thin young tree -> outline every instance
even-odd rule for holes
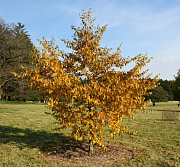
[[[150,60],[147,55],[139,55],[133,58],[123,58],[121,55],[121,46],[117,48],[117,52],[111,53],[111,49],[99,45],[107,26],[98,26],[94,27],[94,20],[92,17],[91,11],[83,12],[80,17],[82,24],[78,27],[72,26],[72,30],[74,30],[73,40],[61,40],[73,51],[70,53],[65,53],[58,48],[54,43],[54,39],[49,42],[44,38],[40,43],[43,49],[41,50],[34,49],[33,57],[36,59],[36,69],[26,69],[21,77],[28,78],[32,87],[41,90],[49,100],[48,104],[52,111],[51,113],[59,123],[61,129],[65,128],[72,127],[72,137],[79,141],[83,140],[88,141],[90,145],[89,150],[91,154],[93,151],[93,145],[96,144],[104,148],[103,135],[105,126],[109,128],[110,134],[113,138],[123,133],[132,134],[126,126],[122,124],[123,118],[128,117],[133,118],[135,113],[139,110],[146,113],[145,108],[148,102],[144,100],[144,96],[148,94],[148,90],[155,88],[157,77],[153,79],[149,79],[150,76],[146,76],[147,71],[143,71],[142,69]],[[124,71],[123,67],[132,62],[136,63],[134,67],[128,71]],[[70,104],[72,97],[76,99],[76,103]],[[86,78],[87,82],[86,84],[82,84],[82,78]],[[64,102],[60,102],[61,96],[66,100]]]

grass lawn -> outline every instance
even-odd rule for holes
[[[44,112],[49,110],[44,106],[46,105],[32,103],[0,102],[0,166],[14,167],[39,166],[45,167],[65,166],[106,166],[150,166],[148,167],[159,166],[168,167],[173,166],[177,167],[180,166],[180,108],[175,102],[157,103],[155,107],[151,105],[146,109],[150,110],[153,109],[153,111],[147,114],[138,113],[134,120],[124,120],[124,123],[128,125],[131,130],[138,131],[138,133],[134,135],[124,135],[117,137],[116,141],[112,140],[109,136],[105,136],[105,142],[110,145],[114,143],[117,146],[121,147],[122,151],[131,153],[131,159],[123,158],[119,161],[107,160],[109,162],[97,163],[98,160],[94,161],[80,160],[79,161],[66,158],[59,158],[57,154],[65,154],[67,153],[62,151],[68,147],[74,148],[73,146],[78,144],[70,136],[70,130],[64,130],[60,132],[53,130],[59,126],[55,123],[55,119],[51,116],[44,114]],[[177,114],[176,116],[179,120],[170,120],[162,119],[163,112],[170,112],[174,111],[179,111],[179,118]],[[63,149],[56,154],[56,151],[52,152],[53,148],[55,150],[62,145]]]

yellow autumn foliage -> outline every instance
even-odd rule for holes
[[[26,69],[26,70],[21,77],[26,78],[30,81],[30,84],[33,88],[41,90],[49,100],[48,104],[52,111],[52,114],[59,123],[61,128],[65,128],[72,127],[72,136],[77,140],[86,140],[104,147],[103,142],[103,135],[104,127],[108,126],[112,137],[115,138],[116,135],[124,133],[131,134],[131,132],[122,123],[124,117],[133,118],[137,110],[144,112],[148,102],[143,97],[148,94],[148,90],[155,88],[157,80],[157,77],[151,79],[146,75],[146,71],[141,70],[150,60],[147,55],[139,55],[133,58],[123,58],[121,55],[121,45],[115,53],[111,53],[111,49],[99,45],[107,26],[99,27],[101,26],[94,27],[94,23],[95,19],[92,18],[91,11],[87,12],[83,12],[80,17],[82,22],[79,27],[71,26],[74,33],[73,40],[62,40],[66,46],[72,50],[72,53],[65,53],[58,48],[54,43],[54,39],[49,42],[44,38],[40,43],[43,50],[38,50],[34,48],[33,56],[35,60],[35,69]],[[132,62],[136,64],[130,71],[123,71],[123,67]],[[88,82],[87,84],[81,84],[81,78],[87,78]],[[76,102],[72,104],[70,103],[72,98],[76,98]],[[60,102],[61,97],[65,98],[65,102]]]

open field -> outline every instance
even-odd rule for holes
[[[180,166],[180,113],[176,114],[177,120],[172,120],[162,119],[163,113],[165,112],[180,111],[180,107],[178,107],[176,102],[157,103],[155,107],[149,105],[148,110],[154,109],[152,110],[154,111],[147,114],[138,113],[134,120],[125,120],[124,122],[129,126],[131,130],[138,131],[138,133],[130,136],[126,135],[123,135],[117,138],[116,142],[112,140],[108,135],[105,139],[105,143],[112,146],[117,150],[118,146],[120,149],[116,151],[104,154],[104,156],[110,156],[111,153],[122,157],[118,159],[112,157],[112,159],[106,158],[101,162],[102,155],[99,153],[91,158],[79,158],[74,159],[69,156],[63,157],[59,155],[66,155],[70,148],[76,152],[82,152],[82,149],[86,149],[74,141],[70,136],[70,130],[64,130],[60,132],[52,130],[59,127],[55,123],[55,119],[51,116],[44,114],[44,112],[49,110],[44,106],[46,105],[32,103],[0,102],[0,166],[14,167],[37,166],[52,166],[50,167],[59,166],[116,166],[161,166],[165,167],[174,166]]]

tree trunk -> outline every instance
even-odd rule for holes
[[[89,151],[88,149],[89,155],[93,155],[94,151],[93,153],[94,149],[93,151],[93,144],[91,140],[89,142]]]
[[[93,154],[93,143],[91,139],[89,142],[89,152],[88,150],[90,156],[91,155]],[[89,112],[91,112],[91,106],[89,102],[88,105]]]
[[[2,90],[2,86],[0,84],[0,102],[2,99],[2,95],[3,91]]]
[[[73,106],[74,103],[74,98],[72,96],[71,102]]]

